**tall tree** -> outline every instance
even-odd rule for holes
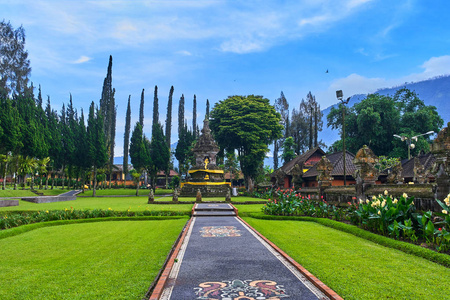
[[[285,129],[283,133],[283,137],[281,139],[277,139],[274,141],[273,164],[275,170],[278,169],[278,154],[280,149],[280,145],[283,145],[285,139],[288,135],[289,134],[287,130],[288,126],[289,112],[289,104],[286,99],[283,92],[281,90],[280,97],[275,100],[275,109],[281,116],[281,123]]]
[[[262,165],[267,152],[269,151],[268,146],[273,140],[281,137],[282,133],[283,127],[280,123],[281,118],[280,114],[276,112],[274,107],[270,105],[269,100],[260,96],[248,95],[250,96],[233,96],[221,101],[215,105],[210,115],[211,121],[211,129],[216,140],[221,148],[229,152],[237,150],[240,163],[241,169],[247,182],[247,189],[253,190],[253,181],[257,174],[258,168]]]
[[[100,100],[100,110],[104,119],[103,120],[103,127],[105,140],[108,153],[108,157],[109,161],[108,166],[109,181],[111,186],[111,177],[112,169],[114,162],[115,131],[116,119],[116,115],[115,94],[115,90],[112,86],[112,57],[110,54],[109,61],[107,70],[107,74],[104,80],[101,99]]]
[[[128,173],[128,162],[129,150],[130,136],[131,116],[131,107],[130,105],[131,95],[129,95],[127,108],[126,115],[125,125],[124,140],[124,146],[123,155],[124,153],[123,162],[123,172],[125,176],[126,177]]]
[[[209,119],[210,111],[210,104],[208,99],[207,98],[206,105],[206,113],[205,115],[207,119]]]
[[[174,91],[174,87],[172,85],[171,87],[168,99],[167,112],[166,119],[165,136],[167,145],[170,149],[171,141],[171,137],[172,117],[172,100]]]
[[[166,178],[166,188],[167,188],[169,180],[169,176],[170,170],[173,166],[173,158],[171,150],[171,139],[172,117],[172,100],[173,96],[174,88],[172,85],[171,88],[169,92],[168,103],[167,107],[165,134],[166,143],[170,153],[169,158],[169,163],[167,169],[165,170]]]
[[[107,164],[108,160],[108,153],[105,140],[104,131],[104,125],[103,123],[104,117],[99,109],[95,109],[94,101],[92,102],[90,107],[88,120],[87,135],[89,143],[89,150],[87,156],[93,169],[93,196],[96,197],[97,179],[97,173],[98,169],[103,167]]]
[[[148,161],[148,155],[146,147],[144,141],[145,140],[141,124],[138,121],[135,126],[131,136],[129,153],[130,153],[131,162],[135,171],[135,175],[139,174],[139,177],[144,169]],[[138,196],[139,182],[139,178],[137,179],[136,196]]]
[[[185,104],[184,95],[183,93],[179,100],[178,117],[178,134],[179,136],[183,133],[185,122],[184,120],[185,116],[184,108]]]
[[[295,157],[294,146],[294,141],[293,137],[287,137],[284,141],[283,146],[283,150],[282,157],[284,161],[284,163],[286,163],[290,161]]]
[[[345,124],[346,140],[346,148],[351,152],[355,153],[364,145],[368,145],[377,156],[386,156],[407,158],[407,145],[402,141],[393,137],[394,134],[410,137],[430,131],[438,132],[444,122],[434,106],[426,106],[422,100],[413,92],[407,89],[399,89],[393,97],[376,94],[369,94],[365,99],[349,108],[346,108]],[[328,126],[334,129],[342,129],[342,106],[339,109],[333,108],[327,116]],[[416,147],[412,150],[412,155],[415,155],[421,151],[429,151],[429,136],[421,136],[416,143]],[[335,143],[330,147],[334,150],[341,150],[341,144]]]
[[[193,154],[191,150],[194,139],[192,132],[188,130],[187,125],[185,125],[178,136],[178,142],[175,151],[175,157],[178,161],[179,165],[180,174],[186,174],[192,164],[193,158]]]
[[[144,89],[142,89],[140,103],[139,118],[139,122],[141,125],[142,128],[144,125]]]
[[[150,161],[151,163],[150,168],[147,169],[150,175],[152,189],[155,190],[156,184],[157,173],[160,171],[167,171],[170,159],[170,152],[169,148],[166,143],[164,136],[163,131],[162,125],[158,123],[153,125],[156,128],[153,128],[153,134],[151,140],[149,152],[150,154]]]
[[[159,122],[159,108],[157,92],[158,90],[157,86],[155,84],[154,97],[153,106],[153,110],[152,129],[152,137],[154,134],[155,124],[158,124]]]
[[[9,22],[1,21],[0,24],[0,95],[8,96],[17,95],[24,95],[32,93],[32,88],[28,87],[29,76],[31,72],[30,62],[28,58],[28,53],[25,49],[25,29],[21,26],[15,30]]]
[[[197,116],[197,103],[196,96],[194,93],[193,104],[193,118],[192,129],[194,137],[195,140],[197,137],[197,120],[196,122]]]

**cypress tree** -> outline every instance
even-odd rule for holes
[[[174,89],[174,88],[172,85],[169,93],[167,109],[166,123],[165,132],[166,143],[169,148],[170,148],[171,141],[171,137],[172,117],[172,100]]]
[[[196,120],[197,116],[197,105],[196,96],[194,93],[193,106],[193,123],[192,128],[194,139],[198,138],[197,137],[197,124]]]
[[[207,98],[206,105],[206,118],[209,119],[210,109],[210,104],[208,99]]]
[[[125,125],[124,140],[124,146],[123,155],[124,153],[123,162],[123,172],[125,176],[125,179],[128,172],[128,165],[129,147],[130,137],[131,109],[130,105],[131,95],[129,95],[127,108],[126,115]]]
[[[158,91],[158,87],[155,85],[154,93],[153,110],[152,130],[152,136],[153,136],[155,127],[156,126],[154,125],[159,123],[159,109],[157,91]]]
[[[184,94],[182,94],[182,96],[180,98],[178,112],[178,136],[181,136],[183,132],[184,128]]]
[[[142,89],[141,96],[140,104],[139,117],[139,122],[142,128],[144,125],[144,89]]]

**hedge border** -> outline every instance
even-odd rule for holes
[[[402,252],[426,259],[449,268],[450,268],[450,256],[446,254],[440,253],[406,242],[396,240],[367,231],[356,226],[324,218],[305,217],[293,216],[280,216],[264,215],[261,213],[246,213],[240,217],[250,217],[255,219],[272,220],[288,220],[314,222],[338,230],[348,233],[386,247],[402,251]]]

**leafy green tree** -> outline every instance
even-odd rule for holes
[[[345,106],[346,114],[345,120],[346,132],[346,148],[355,154],[363,145],[367,145],[379,156],[383,155],[393,157],[407,158],[407,145],[399,139],[393,137],[394,134],[406,136],[410,137],[430,131],[438,132],[443,125],[443,121],[436,110],[435,106],[426,106],[423,101],[419,99],[415,93],[405,89],[399,89],[393,97],[376,94],[370,94],[365,99],[349,108]],[[327,117],[328,125],[335,129],[342,129],[342,106],[338,109],[332,108]],[[413,151],[413,155],[423,151],[428,151],[429,147],[429,136],[424,137],[419,137],[416,147]],[[342,145],[339,141],[332,145],[333,150],[342,150]]]
[[[248,95],[250,96],[232,96],[216,104],[210,114],[211,121],[210,124],[212,132],[219,146],[229,152],[237,150],[241,169],[246,180],[248,190],[253,190],[253,180],[256,176],[258,172],[258,167],[263,164],[264,157],[268,151],[268,144],[274,140],[282,136],[283,126],[280,124],[281,118],[280,114],[276,112],[274,107],[270,105],[269,100],[260,96]]]

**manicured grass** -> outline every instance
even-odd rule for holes
[[[110,196],[114,195],[121,196],[135,196],[136,192],[136,189],[127,189],[119,188],[117,189],[114,188],[110,189],[104,189],[96,190],[96,195],[99,196]],[[172,194],[174,192],[170,189],[156,189],[155,193],[153,194],[158,195]],[[148,196],[151,190],[147,189],[139,189],[139,195],[142,196]],[[85,190],[84,193],[80,194],[82,196],[92,196],[93,192],[93,190]]]
[[[75,200],[50,203],[45,203],[37,204],[21,200],[19,200],[19,206],[1,207],[0,211],[12,211],[35,210],[62,210],[71,208],[84,210],[87,209],[108,209],[124,211],[128,210],[133,211],[141,211],[146,209],[156,211],[191,211],[193,204],[173,204],[165,205],[147,204],[149,198],[145,197],[139,196],[137,197],[79,197]]]
[[[244,216],[251,213],[252,214],[256,213],[256,214],[260,213],[262,214],[261,210],[263,206],[263,204],[245,204],[241,205],[239,204],[235,204],[237,205],[233,205],[238,209],[238,212],[239,216]]]
[[[187,220],[185,218],[173,220],[104,222],[77,224],[43,228],[0,240],[0,282],[2,282],[0,290],[0,299],[142,299],[162,265],[172,246]]]
[[[19,186],[17,190],[13,190],[12,188],[8,188],[5,190],[1,190],[0,188],[0,198],[5,197],[31,197],[36,196],[38,195],[34,193],[32,193],[28,186],[25,190],[20,187]],[[39,193],[43,193],[45,196],[49,196],[58,195],[70,191],[66,189],[63,190],[59,188],[54,188],[53,190],[51,189],[43,190],[45,189],[39,190],[35,190]]]
[[[384,247],[353,235],[343,232],[312,222],[290,221],[285,220],[281,221],[263,220],[251,218],[244,218],[248,223],[273,242],[304,267],[345,299],[450,299],[450,287],[443,278],[450,278],[450,269],[421,258],[393,249]]]

